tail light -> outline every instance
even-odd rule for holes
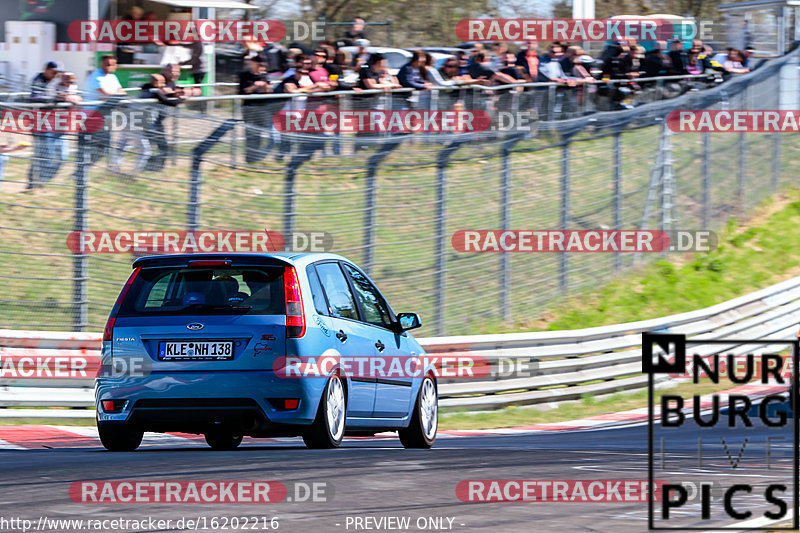
[[[284,272],[284,287],[286,314],[287,338],[300,338],[304,336],[306,328],[302,299],[298,277],[295,268],[290,266],[286,266]]]
[[[104,412],[110,413],[121,412],[124,408],[128,400],[122,399],[118,399],[116,400],[101,400],[102,407]]]
[[[117,314],[121,305],[125,298],[132,284],[140,271],[140,267],[137,267],[132,273],[120,293],[111,311],[103,332],[103,341],[111,341],[113,337],[113,330]]]
[[[275,398],[266,400],[272,405],[275,410],[280,411],[296,410],[299,406],[300,398],[280,398],[276,399]]]

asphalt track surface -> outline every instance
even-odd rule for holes
[[[464,479],[517,479],[544,480],[647,479],[648,457],[647,424],[599,430],[440,438],[431,450],[404,450],[397,439],[349,439],[337,450],[306,450],[301,441],[260,444],[255,439],[230,452],[211,451],[201,440],[183,446],[159,445],[128,453],[110,453],[88,439],[83,447],[0,450],[0,516],[31,519],[35,528],[41,517],[83,519],[147,518],[176,520],[205,518],[209,532],[211,517],[278,517],[280,531],[507,531],[512,532],[551,531],[647,531],[648,505],[640,502],[524,502],[463,503],[456,497],[456,485]],[[737,482],[753,484],[755,493],[770,483],[786,483],[790,491],[782,495],[792,509],[792,426],[774,429],[756,422],[754,428],[700,428],[689,422],[665,434],[664,470],[660,469],[661,454],[657,443],[656,479],[714,481],[725,487]],[[334,486],[332,501],[298,503],[285,501],[273,504],[150,504],[120,503],[86,504],[73,502],[67,492],[75,480],[272,480],[286,483],[327,481]],[[675,516],[681,522],[659,523],[671,527],[735,526],[739,523],[725,516],[719,500],[712,502],[712,521],[700,521],[700,503],[687,504]],[[356,517],[391,517],[411,517],[408,529],[378,527],[374,521],[356,526]],[[760,495],[736,498],[740,510],[750,509],[758,519],[765,510],[776,509]],[[736,460],[745,437],[749,439],[737,468],[731,468],[731,459]],[[702,466],[698,466],[698,436],[703,438]],[[432,528],[428,517],[441,517],[443,526]],[[773,438],[769,460],[765,452],[767,437]],[[174,526],[158,531],[185,531]],[[7,525],[1,531],[20,531]],[[153,531],[145,528],[125,531]]]

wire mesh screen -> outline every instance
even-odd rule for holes
[[[781,92],[798,91],[798,79],[780,81],[782,68],[797,58],[794,52],[746,76],[711,89],[625,111],[576,113],[568,120],[541,120],[537,131],[518,136],[489,131],[477,135],[283,134],[271,126],[274,114],[289,107],[326,105],[333,109],[409,109],[472,106],[493,113],[547,104],[525,92],[487,93],[460,90],[416,99],[409,93],[299,99],[276,98],[258,106],[245,100],[201,101],[164,109],[146,101],[118,105],[150,113],[145,131],[119,131],[55,137],[8,135],[7,143],[22,149],[3,155],[4,177],[1,188],[0,328],[100,330],[138,252],[75,254],[67,244],[72,231],[261,230],[328,233],[332,249],[365,268],[397,312],[417,311],[424,320],[420,335],[474,333],[529,322],[566,296],[597,287],[649,257],[609,253],[462,253],[450,243],[455,231],[470,229],[659,229],[715,229],[740,216],[793,177],[798,163],[797,134],[735,133],[671,133],[663,126],[665,114],[676,108],[779,109]],[[671,206],[665,206],[664,175],[671,176]]]

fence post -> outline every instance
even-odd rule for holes
[[[621,133],[618,129],[614,134],[613,139],[613,193],[614,225],[614,230],[622,230],[622,188],[621,177],[622,163],[621,154],[622,150],[621,143]],[[614,266],[615,270],[620,270],[622,265],[622,259],[621,252],[617,251],[614,255]]]
[[[296,192],[295,189],[295,179],[297,166],[295,165],[292,156],[292,159],[287,167],[284,197],[284,213],[283,230],[287,238],[291,238],[294,231],[294,201]]]
[[[434,294],[434,335],[439,336],[444,335],[445,315],[445,306],[446,248],[448,240],[446,233],[446,200],[447,196],[446,183],[446,168],[449,158],[460,146],[461,142],[451,142],[439,154],[437,158],[436,191],[436,221],[435,232],[436,236]]]
[[[562,163],[561,186],[561,199],[560,230],[567,230],[570,220],[569,214],[570,208],[569,197],[570,193],[569,172],[569,138],[565,136],[562,146]],[[559,286],[562,294],[568,293],[568,279],[567,275],[568,267],[568,258],[566,252],[560,252],[559,281]]]
[[[239,135],[238,126],[234,126],[232,134],[230,154],[231,158],[231,165],[236,166],[237,164],[237,146]],[[232,119],[235,120],[237,125],[243,120],[242,113],[242,101],[239,99],[233,99]]]
[[[501,149],[501,161],[500,184],[501,199],[500,206],[501,210],[500,215],[500,230],[507,231],[511,229],[510,210],[510,204],[511,200],[510,193],[511,186],[510,163],[510,147],[508,143],[504,142]],[[510,268],[509,253],[499,253],[500,263],[500,285],[499,289],[501,318],[504,323],[510,320],[509,292],[510,284]]]
[[[180,139],[177,106],[170,109],[172,116],[172,137],[175,141],[170,146],[170,152],[171,166],[177,166],[177,157],[178,147],[179,145],[175,143]]]
[[[437,239],[435,265],[435,285],[434,289],[435,299],[435,321],[434,334],[441,337],[444,333],[445,277],[446,261],[445,256],[446,238],[445,234],[446,228],[445,220],[446,214],[446,160],[440,160],[437,166],[436,185],[436,233]]]
[[[75,177],[74,231],[78,232],[87,231],[88,195],[87,172],[90,146],[89,137],[83,133],[78,136],[77,151],[77,161]],[[74,253],[73,258],[73,330],[78,331],[84,331],[88,326],[88,268],[87,255],[83,253]]]
[[[773,193],[776,192],[779,186],[780,175],[781,139],[781,134],[778,132],[772,134],[773,147],[772,162],[771,188]]]
[[[746,147],[745,132],[739,132],[737,147],[738,153],[738,173],[737,194],[738,212],[740,217],[744,215],[745,208],[744,204],[744,200],[746,177],[746,161],[745,157]]]
[[[671,137],[671,130],[664,124],[662,131],[662,147],[663,153],[662,157],[661,186],[662,191],[661,198],[661,221],[660,225],[662,231],[669,231],[673,229],[673,224],[677,221],[675,199],[675,185],[674,176],[672,170]]]
[[[709,229],[711,222],[711,208],[710,185],[710,132],[703,132],[702,135],[702,225],[703,229]]]
[[[199,161],[193,161],[190,177],[190,187],[187,214],[187,227],[188,231],[197,231],[199,228],[199,203],[201,179],[200,165]]]

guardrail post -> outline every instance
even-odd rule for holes
[[[776,192],[779,186],[780,175],[781,139],[781,134],[778,132],[772,134],[773,149],[772,162],[771,189],[773,193]]]
[[[737,195],[737,199],[739,216],[744,216],[745,204],[744,199],[746,179],[746,145],[745,132],[739,132],[737,147],[738,153],[738,172]]]
[[[614,133],[613,140],[613,192],[614,226],[615,230],[622,230],[622,185],[621,181],[622,159],[621,133],[619,130]],[[622,266],[622,259],[621,252],[617,251],[614,255],[614,266],[615,270],[620,270]]]
[[[554,120],[554,110],[556,98],[556,91],[557,87],[554,85],[550,85],[547,89],[548,93],[546,107],[547,105],[547,120]]]
[[[702,224],[703,229],[710,229],[711,219],[710,175],[711,160],[710,139],[710,132],[703,132],[702,137]]]
[[[570,193],[569,172],[570,174],[569,161],[569,139],[565,137],[562,146],[562,167],[560,191],[561,195],[560,229],[565,231],[570,223],[570,203],[569,201]],[[560,291],[565,295],[568,291],[568,258],[566,252],[560,252],[559,279],[559,283]]]
[[[90,156],[90,146],[88,135],[80,134],[78,138],[77,149],[77,162],[75,174],[75,188],[74,231],[78,232],[87,231],[88,197],[87,169]],[[88,326],[88,262],[86,253],[74,253],[73,258],[73,326],[76,331],[85,331]]]

